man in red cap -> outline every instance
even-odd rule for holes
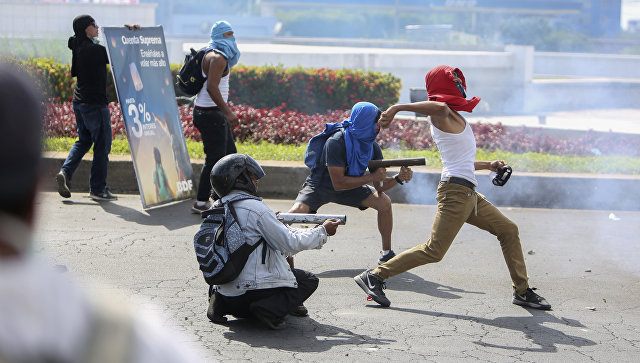
[[[399,104],[392,106],[381,115],[380,122],[382,127],[388,126],[398,112],[407,111],[429,115],[431,119],[431,132],[442,158],[443,168],[440,182],[437,189],[436,199],[438,203],[436,215],[429,240],[425,243],[403,252],[375,269],[366,271],[354,278],[360,287],[377,303],[387,307],[391,303],[382,290],[386,279],[421,265],[438,262],[442,259],[464,223],[468,223],[491,233],[498,238],[512,280],[514,304],[536,309],[549,310],[551,306],[528,286],[528,277],[519,237],[517,225],[506,217],[480,193],[476,192],[477,182],[474,174],[475,170],[487,170],[496,171],[506,163],[502,160],[486,161],[476,161],[476,143],[470,125],[457,111],[471,112],[480,101],[478,97],[466,99],[466,81],[461,71],[457,68],[442,65],[434,68],[427,73],[425,79],[428,96],[428,101],[405,104]]]

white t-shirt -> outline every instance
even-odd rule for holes
[[[207,81],[205,81],[202,88],[196,96],[195,105],[201,107],[214,107],[219,106],[211,98],[207,90]],[[227,75],[221,78],[218,87],[225,103],[228,101],[229,89],[229,84],[230,68]],[[207,78],[207,74],[204,73],[204,70],[202,70],[202,75]]]
[[[476,186],[478,185],[475,175],[475,168],[474,164],[476,156],[476,145],[475,138],[469,123],[465,121],[465,128],[462,132],[457,134],[444,132],[431,125],[431,132],[434,140],[441,155],[443,166],[441,180],[445,180],[450,177],[458,177],[463,178],[471,182]]]

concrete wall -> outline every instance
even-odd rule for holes
[[[534,57],[534,73],[541,75],[560,75],[571,76],[634,79],[640,79],[640,56],[636,55],[623,55],[572,53],[535,52]]]
[[[611,108],[638,108],[637,96],[640,92],[640,56],[583,55],[574,60],[573,55],[554,55],[547,53],[535,53],[533,47],[523,46],[506,46],[503,51],[484,52],[478,51],[452,51],[415,49],[288,45],[263,43],[245,43],[238,41],[241,52],[241,63],[252,66],[261,66],[267,64],[281,64],[286,67],[312,67],[362,69],[395,74],[403,82],[399,102],[411,102],[411,88],[424,88],[424,75],[429,68],[442,64],[455,65],[462,69],[468,81],[468,95],[481,97],[482,101],[474,111],[473,115],[502,115],[537,114],[558,111]],[[576,77],[534,79],[534,75],[542,71],[554,72],[573,73]],[[179,52],[180,62],[184,53],[175,46],[170,46],[170,53]],[[182,47],[200,47],[203,43],[185,43]],[[594,78],[589,75],[602,71],[600,78]],[[618,76],[627,73],[627,77],[618,79],[606,78]],[[589,68],[589,59],[593,59],[593,67]]]
[[[157,3],[146,3],[133,5],[75,3],[56,3],[6,2],[0,1],[0,36],[5,37],[44,38],[67,37],[73,34],[72,23],[73,19],[79,14],[90,14],[96,21],[99,26],[121,26],[125,24],[139,24],[143,26],[155,26],[155,10]]]
[[[631,80],[609,79],[599,79],[569,80],[535,80],[525,88],[522,113],[529,114],[543,114],[547,112],[594,109],[640,108],[638,100],[640,96],[640,79]]]
[[[424,87],[424,77],[428,69],[441,64],[454,64],[463,70],[468,81],[468,95],[482,95],[483,101],[477,109],[476,113],[500,113],[509,112],[504,106],[515,107],[504,102],[508,91],[514,88],[524,88],[526,82],[531,80],[531,67],[533,48],[511,46],[500,52],[462,51],[445,51],[435,50],[312,46],[257,43],[245,43],[238,41],[241,54],[240,63],[251,66],[274,65],[281,64],[286,67],[294,66],[340,69],[344,68],[369,70],[393,74],[402,80],[400,102],[410,102],[410,87]],[[183,53],[177,56],[182,61],[185,49],[202,47],[205,43],[188,43],[183,45]],[[172,53],[177,47],[171,46]]]

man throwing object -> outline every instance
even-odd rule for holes
[[[477,96],[467,101],[465,78],[459,69],[447,66],[438,66],[428,72],[425,79],[429,100],[415,103],[393,105],[381,115],[380,123],[386,127],[393,119],[398,111],[407,111],[425,114],[431,116],[431,132],[442,158],[443,168],[440,182],[437,189],[437,212],[428,241],[402,253],[373,270],[366,271],[354,278],[360,287],[377,303],[384,306],[389,306],[390,302],[383,292],[384,280],[421,265],[438,262],[443,258],[463,224],[468,223],[491,233],[498,238],[512,280],[514,304],[537,309],[547,310],[551,308],[550,304],[530,288],[517,225],[506,217],[481,194],[475,191],[477,184],[474,171],[485,169],[495,171],[506,164],[503,160],[487,161],[475,161],[476,145],[474,136],[469,124],[457,111],[471,112],[480,100]]]

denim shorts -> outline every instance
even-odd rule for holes
[[[316,213],[319,208],[324,205],[331,202],[342,205],[358,208],[365,211],[368,207],[362,206],[361,203],[376,191],[371,185],[366,185],[352,189],[346,190],[336,191],[332,189],[320,187],[309,182],[305,182],[296,199],[296,202],[300,202],[310,206],[310,213]]]

